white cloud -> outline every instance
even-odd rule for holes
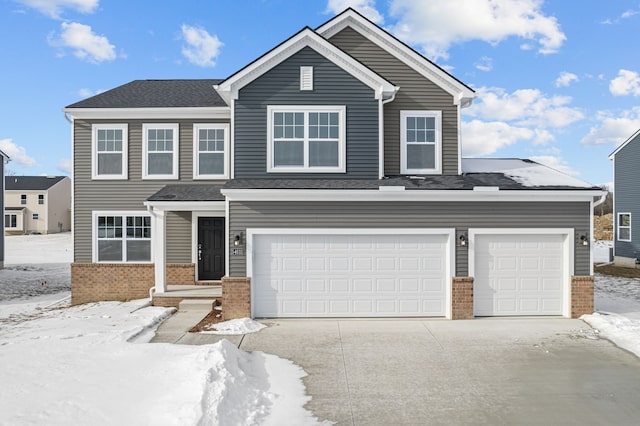
[[[573,98],[566,96],[547,96],[537,89],[520,89],[508,94],[503,88],[488,88],[484,87],[477,90],[478,97],[471,107],[463,110],[465,114],[474,117],[482,118],[489,121],[512,121],[519,126],[536,126],[540,128],[558,128],[565,127],[584,118],[584,114],[579,109],[570,107]]]
[[[456,1],[446,0],[390,0],[390,15],[398,20],[390,30],[403,41],[417,45],[429,56],[435,59],[441,58],[448,59],[448,48],[453,44],[474,40],[480,40],[496,44],[509,37],[518,37],[525,40],[521,48],[528,49],[537,46],[538,52],[545,54],[556,53],[566,39],[555,17],[545,15],[542,9],[543,0],[460,0]]]
[[[181,28],[183,37],[188,46],[183,46],[182,53],[190,63],[203,67],[215,67],[215,60],[219,53],[219,51],[223,44],[216,35],[211,35],[204,29],[183,24]]]
[[[515,143],[522,140],[532,140],[535,136],[535,132],[530,129],[522,127],[512,126],[504,122],[486,122],[478,120],[474,120],[461,123],[461,132],[462,154],[465,156],[484,156],[489,155],[504,147]]]
[[[493,68],[492,58],[485,56],[483,56],[474,64],[475,68],[476,68],[481,71],[488,72],[492,70]]]
[[[73,22],[64,22],[60,25],[62,30],[58,38],[50,37],[49,41],[52,46],[69,48],[73,50],[73,54],[80,59],[95,63],[114,60],[116,57],[115,48],[105,36],[95,34],[90,26]]]
[[[628,111],[623,112],[620,116],[614,116],[610,113],[605,111],[599,112],[597,118],[598,124],[590,129],[587,135],[581,140],[581,144],[586,145],[592,145],[613,144],[617,146],[626,140],[640,128],[640,107],[636,107]]]
[[[69,9],[86,14],[93,13],[98,8],[99,0],[14,0],[19,3],[32,8],[54,19],[59,19],[61,14],[65,9]]]
[[[630,18],[631,17],[640,13],[640,11],[634,10],[627,10],[621,14],[621,18],[624,19]]]
[[[578,82],[579,80],[578,76],[574,73],[566,72],[562,71],[556,80],[555,83],[556,87],[567,87],[573,82]]]
[[[86,98],[94,96],[104,92],[105,91],[104,89],[92,90],[87,88],[83,88],[79,90],[78,91],[78,95],[82,98]]]
[[[10,157],[12,163],[13,163],[27,167],[37,167],[38,165],[35,159],[27,155],[25,148],[15,144],[12,139],[0,139],[0,150],[2,151]]]
[[[636,72],[624,69],[620,69],[617,77],[611,80],[609,87],[610,92],[615,96],[622,96],[629,95],[640,96],[640,75]]]
[[[70,159],[63,159],[59,161],[57,166],[58,170],[63,172],[64,173],[71,175],[72,171],[72,164]]]
[[[559,156],[549,155],[542,155],[540,156],[534,156],[528,157],[532,160],[539,163],[571,176],[576,176],[580,174],[580,173],[572,168],[563,158]]]
[[[375,9],[375,0],[328,0],[327,9],[328,13],[338,14],[350,7],[354,9],[372,21],[377,24],[382,24],[384,20],[383,16]]]

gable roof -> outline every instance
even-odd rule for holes
[[[218,79],[203,79],[199,80],[136,80],[70,105],[66,109],[81,108],[155,108],[178,107],[226,107],[227,103],[218,95],[213,86],[223,81]]]
[[[47,190],[59,182],[68,177],[64,176],[5,176],[5,190]]]
[[[640,135],[640,129],[638,129],[635,133],[624,142],[617,147],[609,156],[608,159],[613,160],[616,154],[621,150],[639,135]]]
[[[305,27],[300,31],[238,71],[219,84],[216,88],[221,95],[229,102],[232,98],[236,98],[239,90],[254,80],[291,56],[306,47],[310,47],[353,76],[375,91],[377,99],[384,99],[392,97],[399,88],[319,35],[309,27]]]
[[[0,157],[2,157],[5,162],[8,163],[10,161],[10,157],[1,150],[0,151]]]
[[[316,32],[328,39],[345,28],[350,27],[425,77],[429,79],[453,96],[456,103],[464,108],[470,105],[475,97],[475,91],[439,66],[421,54],[356,11],[352,8],[348,8],[343,12],[316,28]]]

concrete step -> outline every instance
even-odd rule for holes
[[[218,302],[217,299],[212,298],[208,299],[183,299],[179,304],[178,309],[179,311],[188,310],[202,310],[211,311]]]

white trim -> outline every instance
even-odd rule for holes
[[[462,175],[462,153],[461,155],[462,149],[462,144],[461,121],[461,109],[460,105],[457,105],[457,141],[458,145],[457,149],[458,159],[458,175]]]
[[[155,250],[157,242],[154,233],[155,226],[153,213],[145,210],[111,210],[92,210],[92,263],[153,263]],[[97,221],[99,216],[122,216],[123,218],[122,228],[123,234],[122,238],[123,244],[123,259],[126,255],[126,216],[142,216],[151,218],[151,238],[149,239],[150,243],[150,261],[98,261],[98,248]],[[147,241],[147,239],[143,239],[143,241]]]
[[[574,248],[575,250],[574,236],[575,232],[573,228],[468,228],[469,243],[468,250],[468,275],[475,278],[475,239],[477,235],[564,235],[563,248],[563,300],[562,315],[566,317],[571,317],[571,277],[574,273]]]
[[[617,213],[616,202],[615,179],[615,169],[616,169],[615,165],[615,161],[612,162],[613,183],[614,187],[614,191],[612,191],[612,205],[613,221],[612,225],[616,227],[617,221]],[[614,238],[613,241],[613,254],[615,260],[616,254],[616,242]]]
[[[346,109],[345,105],[339,106],[315,105],[267,105],[267,173],[346,173]],[[273,119],[273,115],[277,112],[304,113],[304,134],[303,138],[304,148],[304,152],[303,156],[304,166],[299,167],[281,166],[274,166]],[[308,165],[309,159],[309,114],[315,112],[331,112],[338,113],[339,120],[338,155],[338,167],[312,167]]]
[[[63,112],[70,114],[73,118],[80,119],[170,119],[174,120],[179,119],[202,119],[206,120],[217,119],[227,119],[231,116],[229,107],[157,107],[155,108],[64,108]]]
[[[300,66],[300,91],[313,91],[314,83],[314,66]]]
[[[602,191],[588,190],[563,191],[549,190],[504,190],[487,192],[483,191],[461,190],[416,190],[396,191],[362,190],[266,189],[224,189],[220,192],[231,201],[378,201],[382,202],[411,201],[457,201],[480,202],[540,202],[545,201],[558,202],[575,201],[590,202],[592,197],[602,195]]]
[[[224,201],[146,201],[142,204],[148,208],[152,208],[156,211],[224,211]]]
[[[151,258],[154,264],[155,289],[157,294],[166,292],[166,216],[164,211],[152,211],[152,227],[151,231],[152,239],[152,256]]]
[[[594,200],[592,199],[590,203],[589,228],[589,252],[590,258],[589,262],[590,268],[590,275],[593,276],[594,274],[594,254],[593,243],[595,242],[594,233]]]
[[[229,200],[225,198],[225,208],[224,212],[225,216],[225,275],[228,276],[230,275],[230,216],[229,211],[230,209]]]
[[[617,241],[626,242],[632,242],[632,213],[630,212],[620,212],[615,215],[616,221],[616,239]],[[629,226],[623,226],[623,228],[628,228],[629,230],[629,238],[627,239],[621,239],[620,236],[620,227],[621,229],[620,220],[620,215],[629,215]]]
[[[442,174],[442,112],[434,110],[400,110],[400,128],[401,170],[402,174]],[[428,169],[411,169],[407,168],[407,146],[410,142],[407,141],[406,136],[407,126],[406,122],[409,117],[420,117],[435,118],[434,168]],[[425,143],[430,145],[432,143]]]
[[[230,126],[229,123],[193,123],[193,180],[205,180],[228,179],[229,173],[229,130]],[[217,130],[222,129],[224,132],[223,173],[218,175],[199,174],[199,129],[215,129]]]
[[[179,123],[143,123],[142,128],[142,180],[179,180]],[[171,129],[173,134],[172,151],[172,174],[156,174],[150,175],[147,170],[148,164],[148,131],[153,129],[158,130],[164,130]]]
[[[251,278],[253,274],[253,239],[255,235],[367,235],[443,235],[447,236],[445,291],[445,317],[451,319],[451,280],[454,275],[456,270],[455,243],[455,228],[246,228],[246,273],[247,277]],[[254,291],[251,291],[251,317],[254,318]]]
[[[378,164],[379,167],[378,172],[378,178],[381,179],[385,176],[384,163],[384,104],[381,98],[378,102],[378,155],[379,159]]]
[[[192,254],[191,259],[195,266],[195,281],[199,281],[198,270],[197,246],[198,244],[198,218],[203,217],[210,217],[223,218],[225,221],[225,235],[228,235],[228,216],[227,211],[223,211],[223,215],[219,210],[210,210],[208,211],[193,211],[191,217],[191,238]],[[225,275],[228,275],[229,268],[229,264],[228,260],[229,256],[228,243],[228,238],[225,239]]]
[[[71,233],[71,238],[72,244],[75,244],[75,230],[76,226],[75,215],[75,182],[76,184],[75,175],[75,160],[74,149],[75,139],[74,141],[75,133],[75,119],[71,117],[70,125],[71,129],[71,193],[70,219]],[[75,251],[72,258],[75,263]]]
[[[317,33],[328,39],[345,28],[350,27],[372,42],[428,79],[435,83],[454,97],[454,103],[463,107],[469,106],[475,97],[475,93],[448,73],[392,36],[381,28],[367,20],[353,10],[347,10],[316,29]]]
[[[390,97],[396,90],[395,86],[326,40],[309,28],[306,28],[267,53],[233,75],[219,85],[214,87],[218,92],[228,103],[233,99],[237,99],[239,90],[294,54],[306,47],[310,47],[323,56],[374,90],[376,99]]]
[[[230,105],[231,103],[230,131],[229,129],[230,147],[229,163],[230,171],[230,179],[235,179],[235,100],[231,100]]]
[[[92,180],[128,180],[128,123],[97,123],[92,125],[91,140],[91,156]],[[122,150],[121,154],[122,168],[122,173],[119,175],[99,175],[98,172],[97,132],[104,129],[122,130]]]
[[[638,129],[634,134],[616,148],[608,157],[610,160],[614,160],[615,155],[639,135],[640,135],[640,129]]]

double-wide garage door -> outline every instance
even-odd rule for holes
[[[476,316],[545,315],[561,315],[563,310],[565,273],[564,244],[565,235],[557,234],[541,235],[535,234],[489,235],[476,235],[473,249],[475,258],[474,285],[474,312]]]
[[[254,317],[386,317],[445,316],[445,294],[450,278],[447,262],[448,235],[335,235],[313,234],[287,235],[259,234],[253,235],[252,252],[252,300]]]

